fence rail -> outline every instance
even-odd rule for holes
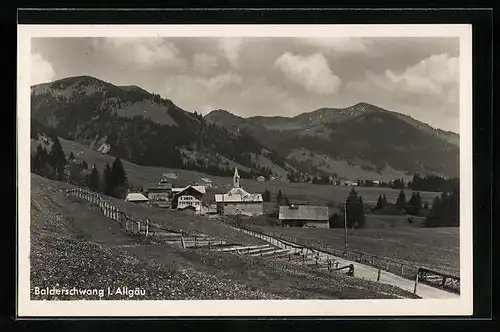
[[[416,279],[416,283],[421,282],[436,287],[442,288],[456,293],[460,293],[460,277],[451,275],[436,271],[434,271],[389,258],[358,251],[342,248],[330,245],[326,246],[318,242],[313,242],[298,238],[294,238],[287,236],[280,232],[266,231],[264,232],[258,231],[248,225],[243,225],[239,224],[237,227],[253,233],[258,237],[266,236],[271,237],[287,246],[292,247],[303,248],[311,252],[324,252],[338,257],[342,257],[349,260],[372,266],[380,270],[389,272],[406,278],[411,280]]]
[[[184,231],[172,230],[151,221],[147,218],[143,220],[128,216],[128,215],[104,199],[98,194],[94,192],[78,187],[66,191],[66,195],[70,195],[87,201],[95,205],[100,209],[104,216],[117,222],[128,236],[132,236],[147,237],[154,240],[160,241],[159,233],[165,232],[179,235],[176,237],[171,237],[167,240],[170,242],[177,242],[184,244],[184,238],[195,238],[195,245],[198,240],[202,240],[201,236],[190,232]],[[208,247],[220,245],[224,241],[209,241]]]

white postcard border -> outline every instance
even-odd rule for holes
[[[472,29],[470,25],[457,25],[433,24],[428,25],[231,25],[135,25],[18,25],[18,105],[17,114],[18,136],[18,272],[18,287],[17,312],[19,317],[66,316],[143,316],[275,316],[364,316],[467,315],[472,315],[472,133]],[[102,37],[112,37],[258,37],[413,37],[460,37],[460,88],[460,196],[461,200],[460,253],[461,296],[457,299],[429,300],[219,300],[177,301],[31,301],[30,296],[30,266],[29,261],[30,241],[30,76],[31,37]]]

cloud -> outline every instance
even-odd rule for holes
[[[192,58],[192,62],[194,69],[200,72],[205,73],[209,73],[213,71],[218,65],[218,63],[217,58],[206,53],[195,53]]]
[[[340,87],[342,82],[340,78],[334,74],[330,68],[326,59],[320,52],[309,56],[294,55],[288,52],[286,52],[279,57],[274,63],[274,68],[279,70],[290,80],[304,87],[307,91],[319,94],[335,94]]]
[[[180,52],[173,42],[160,38],[105,38],[102,46],[104,50],[115,56],[117,60],[121,60],[148,69],[156,67],[183,67],[187,63],[180,56]]]
[[[359,38],[301,38],[300,40],[305,44],[323,49],[331,52],[344,54],[347,53],[365,53],[369,51],[370,41]]]
[[[350,82],[345,86],[345,92],[351,96],[397,112],[408,114],[418,119],[439,127],[458,132],[459,102],[458,89],[459,85],[458,58],[443,54],[435,54],[424,59],[399,71],[389,69],[379,75],[372,72],[367,72],[365,77],[361,80]]]
[[[241,47],[243,43],[243,38],[222,38],[218,40],[217,45],[218,49],[222,51],[224,56],[228,59],[233,68],[238,68],[239,64],[239,60]]]
[[[165,92],[168,97],[172,99],[176,97],[183,102],[207,102],[210,96],[216,95],[242,83],[241,77],[234,73],[230,72],[227,73],[207,78],[202,76],[176,75],[170,76],[165,83]],[[196,95],[196,99],[192,97]]]
[[[43,58],[40,53],[31,54],[31,85],[34,85],[51,81],[54,79],[55,73],[52,64]]]
[[[418,94],[443,95],[448,94],[449,90],[458,85],[459,78],[458,75],[458,58],[454,57],[450,57],[446,54],[441,54],[437,55],[433,55],[421,61],[414,65],[408,67],[403,71],[398,73],[391,70],[386,70],[384,75],[375,75],[371,73],[367,73],[367,80],[371,83],[386,90],[413,93]]]

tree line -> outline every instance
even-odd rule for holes
[[[119,157],[116,157],[111,166],[107,163],[104,168],[101,177],[97,166],[94,164],[90,172],[88,172],[88,166],[85,160],[78,161],[71,151],[67,158],[58,137],[51,137],[52,144],[48,153],[45,147],[40,144],[37,147],[35,152],[32,156],[31,163],[31,172],[47,178],[60,181],[66,181],[75,185],[84,186],[96,192],[101,192],[107,195],[119,198],[124,198],[128,189],[128,182],[126,173]]]

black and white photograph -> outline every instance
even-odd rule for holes
[[[253,316],[417,315],[470,314],[472,310],[472,151],[471,34],[468,25],[237,26],[175,26],[19,26],[18,112],[19,158],[19,312],[32,316],[52,315]]]

